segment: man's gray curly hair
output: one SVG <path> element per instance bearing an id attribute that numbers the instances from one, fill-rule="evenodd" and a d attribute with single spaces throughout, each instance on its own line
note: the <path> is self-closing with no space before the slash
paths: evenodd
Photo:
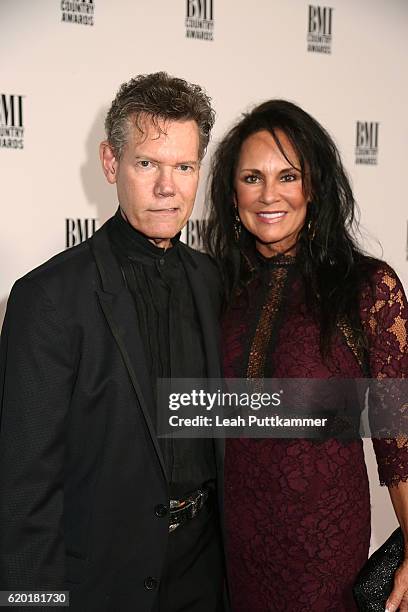
<path id="1" fill-rule="evenodd" d="M 142 133 L 141 120 L 148 116 L 159 131 L 163 131 L 159 125 L 160 120 L 195 120 L 199 130 L 199 154 L 200 160 L 204 157 L 208 144 L 215 117 L 215 113 L 211 106 L 211 100 L 199 85 L 189 83 L 183 79 L 173 77 L 164 72 L 157 72 L 138 76 L 122 84 L 106 116 L 105 127 L 108 141 L 119 160 L 129 137 L 129 128 L 134 124 Z"/>

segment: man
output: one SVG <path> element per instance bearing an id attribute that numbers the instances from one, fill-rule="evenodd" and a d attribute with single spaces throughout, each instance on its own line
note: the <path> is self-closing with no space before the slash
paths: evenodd
<path id="1" fill-rule="evenodd" d="M 199 87 L 161 72 L 137 77 L 121 87 L 106 117 L 107 140 L 99 147 L 103 170 L 108 182 L 117 186 L 119 211 L 89 241 L 56 256 L 17 282 L 10 296 L 1 340 L 2 422 L 0 454 L 0 589 L 70 589 L 71 610 L 85 612 L 179 612 L 209 612 L 222 609 L 223 562 L 215 481 L 222 491 L 222 445 L 218 440 L 172 440 L 156 436 L 156 379 L 162 377 L 219 377 L 217 321 L 219 306 L 219 288 L 214 266 L 207 256 L 196 252 L 179 242 L 180 232 L 192 212 L 199 178 L 200 162 L 206 150 L 214 117 L 208 98 Z"/>

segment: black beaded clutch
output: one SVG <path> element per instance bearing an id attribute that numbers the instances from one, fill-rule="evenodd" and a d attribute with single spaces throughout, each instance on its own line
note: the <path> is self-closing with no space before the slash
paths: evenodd
<path id="1" fill-rule="evenodd" d="M 397 528 L 380 548 L 375 551 L 370 557 L 360 572 L 353 587 L 353 593 L 359 610 L 366 612 L 384 612 L 386 601 L 392 590 L 395 571 L 403 561 L 404 555 L 404 539 L 401 529 Z"/>

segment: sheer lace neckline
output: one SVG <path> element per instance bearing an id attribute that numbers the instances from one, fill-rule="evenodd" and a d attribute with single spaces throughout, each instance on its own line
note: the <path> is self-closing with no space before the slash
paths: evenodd
<path id="1" fill-rule="evenodd" d="M 270 257 L 266 257 L 258 251 L 256 253 L 256 257 L 261 267 L 267 268 L 275 266 L 286 266 L 295 264 L 296 260 L 296 255 L 291 255 L 284 253 L 279 253 Z"/>

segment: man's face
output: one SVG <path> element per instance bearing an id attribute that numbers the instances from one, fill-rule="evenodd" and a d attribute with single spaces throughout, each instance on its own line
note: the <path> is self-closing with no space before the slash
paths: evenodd
<path id="1" fill-rule="evenodd" d="M 198 185 L 199 173 L 199 133 L 197 124 L 194 120 L 160 122 L 161 132 L 153 124 L 151 118 L 145 117 L 141 123 L 143 133 L 136 127 L 129 128 L 129 138 L 118 161 L 107 142 L 101 143 L 101 158 L 105 175 L 109 183 L 116 183 L 119 203 L 123 214 L 131 225 L 146 236 L 158 246 L 167 247 L 171 240 L 185 225 L 192 212 Z"/>

